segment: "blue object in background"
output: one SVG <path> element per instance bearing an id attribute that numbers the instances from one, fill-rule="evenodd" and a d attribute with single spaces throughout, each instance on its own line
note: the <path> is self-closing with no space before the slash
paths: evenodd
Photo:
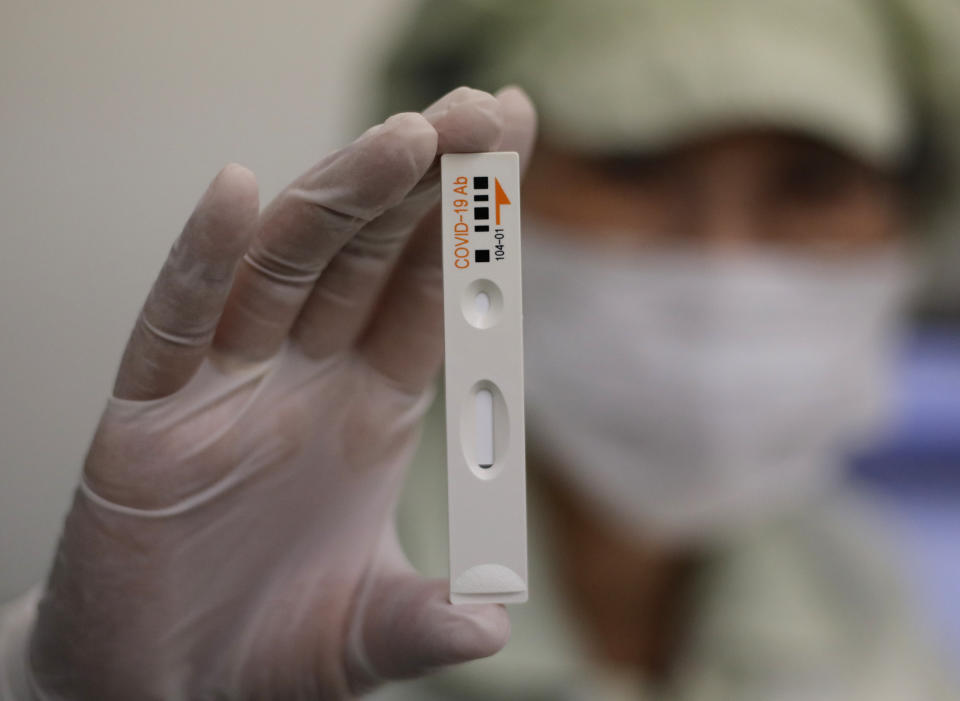
<path id="1" fill-rule="evenodd" d="M 906 342 L 896 376 L 897 403 L 893 424 L 880 441 L 852 459 L 851 467 L 853 480 L 877 495 L 885 515 L 904 550 L 911 580 L 933 625 L 944 638 L 956 664 L 960 667 L 960 329 L 931 329 L 918 329 Z"/>
<path id="2" fill-rule="evenodd" d="M 896 378 L 897 404 L 893 424 L 885 437 L 866 452 L 853 459 L 853 471 L 857 478 L 896 489 L 945 490 L 960 494 L 960 330 L 927 329 L 916 332 L 905 344 Z"/>

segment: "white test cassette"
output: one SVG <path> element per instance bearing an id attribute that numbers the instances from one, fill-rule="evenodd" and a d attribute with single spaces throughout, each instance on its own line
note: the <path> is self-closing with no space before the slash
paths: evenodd
<path id="1" fill-rule="evenodd" d="M 528 600 L 526 510 L 520 227 L 519 159 L 515 152 L 442 155 L 442 212 L 446 426 L 450 563 L 450 598 L 452 603 L 519 603 Z"/>

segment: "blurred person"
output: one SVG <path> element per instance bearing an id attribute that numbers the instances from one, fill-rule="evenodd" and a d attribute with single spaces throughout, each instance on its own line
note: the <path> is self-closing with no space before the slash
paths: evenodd
<path id="1" fill-rule="evenodd" d="M 940 52 L 960 36 L 960 7 L 938 3 L 806 2 L 657 3 L 607 1 L 596 3 L 426 2 L 388 58 L 381 90 L 389 113 L 457 84 L 524 84 L 539 109 L 540 136 L 524 186 L 525 343 L 531 490 L 531 602 L 511 609 L 512 639 L 503 654 L 382 696 L 386 698 L 946 699 L 960 695 L 901 580 L 896 554 L 867 499 L 842 483 L 846 455 L 878 433 L 890 411 L 892 364 L 937 214 L 957 204 L 954 158 L 960 76 Z M 398 512 L 402 539 L 414 563 L 430 572 L 445 572 L 447 534 L 442 529 L 440 455 L 423 450 Z"/>
<path id="2" fill-rule="evenodd" d="M 908 5 L 874 1 L 508 3 L 459 1 L 425 3 L 395 56 L 383 92 L 389 112 L 419 108 L 456 84 L 526 86 L 540 110 L 542 130 L 524 192 L 528 394 L 531 435 L 531 603 L 511 609 L 513 640 L 500 655 L 382 691 L 384 698 L 951 699 L 958 693 L 898 583 L 896 568 L 865 508 L 837 482 L 843 449 L 877 428 L 884 412 L 886 363 L 904 316 L 926 219 L 950 193 L 927 182 L 951 142 L 939 49 L 956 35 L 956 8 L 929 0 Z M 417 459 L 402 503 L 396 504 L 441 358 L 437 156 L 447 152 L 517 150 L 526 163 L 534 142 L 534 109 L 522 90 L 457 88 L 420 113 L 400 112 L 318 163 L 260 212 L 254 175 L 240 166 L 225 167 L 199 201 L 143 306 L 96 433 L 47 583 L 5 608 L 0 626 L 0 696 L 4 699 L 336 699 L 492 654 L 506 645 L 511 625 L 502 606 L 450 606 L 444 580 L 423 578 L 407 561 L 393 522 L 414 562 L 429 570 L 445 555 L 441 466 Z M 425 449 L 439 437 L 433 413 L 426 422 Z"/>

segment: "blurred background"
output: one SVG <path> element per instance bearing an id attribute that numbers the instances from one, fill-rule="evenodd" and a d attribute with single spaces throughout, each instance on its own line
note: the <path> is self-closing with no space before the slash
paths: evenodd
<path id="1" fill-rule="evenodd" d="M 378 61 L 413 3 L 398 0 L 306 1 L 264 4 L 241 0 L 198 3 L 4 1 L 0 14 L 0 215 L 3 247 L 0 269 L 0 601 L 13 596 L 43 577 L 91 434 L 109 389 L 127 333 L 161 261 L 206 183 L 226 161 L 242 162 L 257 174 L 264 202 L 324 153 L 363 130 L 373 109 L 370 91 Z M 900 360 L 898 416 L 887 438 L 851 462 L 851 479 L 881 497 L 890 525 L 909 557 L 910 577 L 928 616 L 960 665 L 960 350 L 960 257 L 957 243 L 947 243 L 938 254 L 939 265 Z"/>

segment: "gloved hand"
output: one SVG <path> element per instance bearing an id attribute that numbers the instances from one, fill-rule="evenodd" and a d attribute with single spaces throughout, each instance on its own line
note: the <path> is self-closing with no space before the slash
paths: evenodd
<path id="1" fill-rule="evenodd" d="M 231 699 L 312 700 L 349 697 L 384 680 L 420 675 L 434 668 L 490 655 L 506 643 L 510 623 L 502 606 L 450 606 L 445 581 L 423 579 L 410 567 L 397 542 L 392 514 L 442 355 L 438 155 L 444 152 L 531 149 L 535 118 L 523 92 L 511 87 L 495 96 L 461 87 L 421 113 L 398 114 L 323 160 L 287 188 L 260 214 L 254 175 L 240 166 L 227 166 L 213 181 L 180 235 L 143 308 L 121 364 L 114 392 L 95 435 L 30 637 L 21 698 L 111 701 Z"/>

